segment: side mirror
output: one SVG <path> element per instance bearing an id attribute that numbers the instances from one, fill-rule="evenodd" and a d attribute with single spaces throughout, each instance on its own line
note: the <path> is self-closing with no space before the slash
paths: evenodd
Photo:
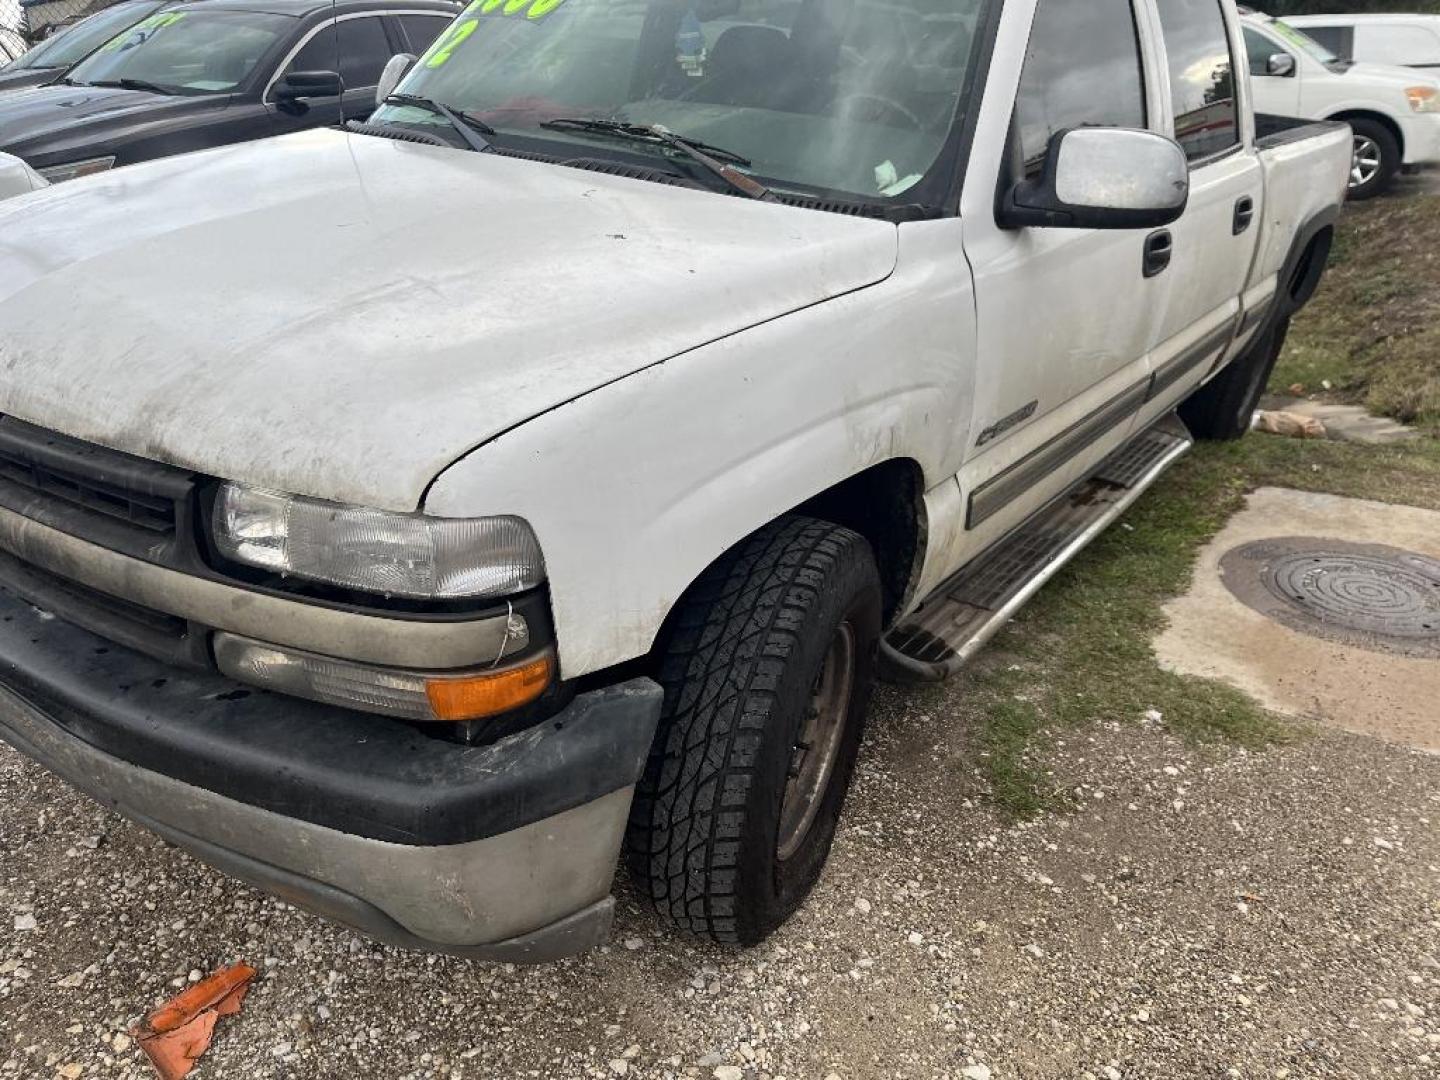
<path id="1" fill-rule="evenodd" d="M 385 101 L 395 90 L 399 83 L 416 59 L 413 54 L 403 53 L 392 56 L 385 66 L 377 83 L 375 99 L 377 107 L 383 105 Z"/>
<path id="2" fill-rule="evenodd" d="M 1015 185 L 1002 198 L 998 221 L 1005 228 L 1037 227 L 1103 229 L 1156 229 L 1175 222 L 1184 212 L 1189 196 L 1189 166 L 1184 150 L 1174 140 L 1147 131 L 1113 128 L 1079 128 L 1060 131 L 1051 138 L 1042 175 Z"/>
<path id="3" fill-rule="evenodd" d="M 1295 57 L 1285 52 L 1278 52 L 1269 56 L 1266 62 L 1266 74 L 1273 77 L 1291 77 L 1296 74 L 1297 66 Z"/>
<path id="4" fill-rule="evenodd" d="M 274 99 L 277 107 L 288 112 L 303 113 L 308 107 L 304 99 L 313 98 L 340 97 L 342 90 L 342 83 L 338 73 L 326 71 L 305 71 L 287 73 L 274 85 Z"/>

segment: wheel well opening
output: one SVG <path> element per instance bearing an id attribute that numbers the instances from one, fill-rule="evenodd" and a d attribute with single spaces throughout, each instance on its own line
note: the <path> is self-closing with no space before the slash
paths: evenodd
<path id="1" fill-rule="evenodd" d="M 1377 123 L 1386 128 L 1396 140 L 1403 158 L 1405 147 L 1404 135 L 1398 124 L 1392 119 L 1382 114 L 1369 112 L 1361 110 L 1351 110 L 1334 115 L 1331 119 L 1342 121 L 1357 119 L 1367 120 Z"/>
<path id="2" fill-rule="evenodd" d="M 812 516 L 848 527 L 868 539 L 875 556 L 883 586 L 884 620 L 888 624 L 909 597 L 923 551 L 925 525 L 923 473 L 918 463 L 907 458 L 880 463 L 838 484 L 795 508 L 793 512 Z"/>
<path id="3" fill-rule="evenodd" d="M 1325 226 L 1311 238 L 1292 271 L 1288 285 L 1292 311 L 1297 310 L 1309 302 L 1318 288 L 1326 266 L 1334 238 L 1334 226 Z"/>
<path id="4" fill-rule="evenodd" d="M 910 459 L 895 459 L 876 465 L 841 482 L 785 512 L 810 516 L 852 529 L 870 542 L 881 578 L 884 623 L 888 625 L 907 600 L 918 575 L 926 533 L 924 473 L 918 463 Z M 655 674 L 660 651 L 676 630 L 676 618 L 683 605 L 677 602 L 665 617 L 648 654 L 608 671 L 609 682 L 618 674 Z"/>

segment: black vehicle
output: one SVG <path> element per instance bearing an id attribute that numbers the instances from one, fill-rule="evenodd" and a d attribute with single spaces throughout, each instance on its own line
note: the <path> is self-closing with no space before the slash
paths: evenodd
<path id="1" fill-rule="evenodd" d="M 53 183 L 149 159 L 364 118 L 374 109 L 375 86 L 391 55 L 422 52 L 458 12 L 458 5 L 440 0 L 196 0 L 159 9 L 99 47 L 54 83 L 0 98 L 0 150 L 20 157 Z"/>
<path id="2" fill-rule="evenodd" d="M 0 67 L 0 93 L 33 87 L 55 80 L 74 64 L 85 58 L 108 41 L 164 7 L 170 0 L 124 0 L 59 30 L 12 61 Z"/>

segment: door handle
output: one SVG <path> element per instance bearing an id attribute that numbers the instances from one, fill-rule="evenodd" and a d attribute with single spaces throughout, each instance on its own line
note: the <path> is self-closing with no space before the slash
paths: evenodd
<path id="1" fill-rule="evenodd" d="M 1160 230 L 1147 237 L 1144 248 L 1144 278 L 1152 278 L 1163 272 L 1171 263 L 1174 247 L 1172 234 L 1167 230 Z"/>
<path id="2" fill-rule="evenodd" d="M 1243 196 L 1235 204 L 1233 223 L 1233 234 L 1239 236 L 1249 229 L 1254 217 L 1254 200 L 1248 196 Z"/>

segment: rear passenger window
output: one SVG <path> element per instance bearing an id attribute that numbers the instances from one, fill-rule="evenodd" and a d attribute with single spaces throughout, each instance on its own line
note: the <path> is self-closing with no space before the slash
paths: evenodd
<path id="1" fill-rule="evenodd" d="M 1157 0 L 1169 63 L 1169 78 L 1175 116 L 1176 137 L 1193 163 L 1230 149 L 1239 143 L 1238 109 L 1235 97 L 1235 76 L 1223 11 L 1219 0 Z"/>
<path id="2" fill-rule="evenodd" d="M 1147 125 L 1143 70 L 1138 34 L 1131 0 L 1039 0 L 1017 102 L 1016 123 L 1028 177 L 1041 171 L 1051 136 L 1063 129 L 1086 126 L 1143 128 Z"/>
<path id="3" fill-rule="evenodd" d="M 1350 59 L 1354 56 L 1354 29 L 1350 27 L 1327 27 L 1307 25 L 1301 29 L 1303 33 L 1314 39 L 1337 56 Z"/>
<path id="4" fill-rule="evenodd" d="M 401 15 L 399 19 L 409 43 L 409 51 L 417 56 L 424 52 L 451 20 L 445 15 Z"/>

